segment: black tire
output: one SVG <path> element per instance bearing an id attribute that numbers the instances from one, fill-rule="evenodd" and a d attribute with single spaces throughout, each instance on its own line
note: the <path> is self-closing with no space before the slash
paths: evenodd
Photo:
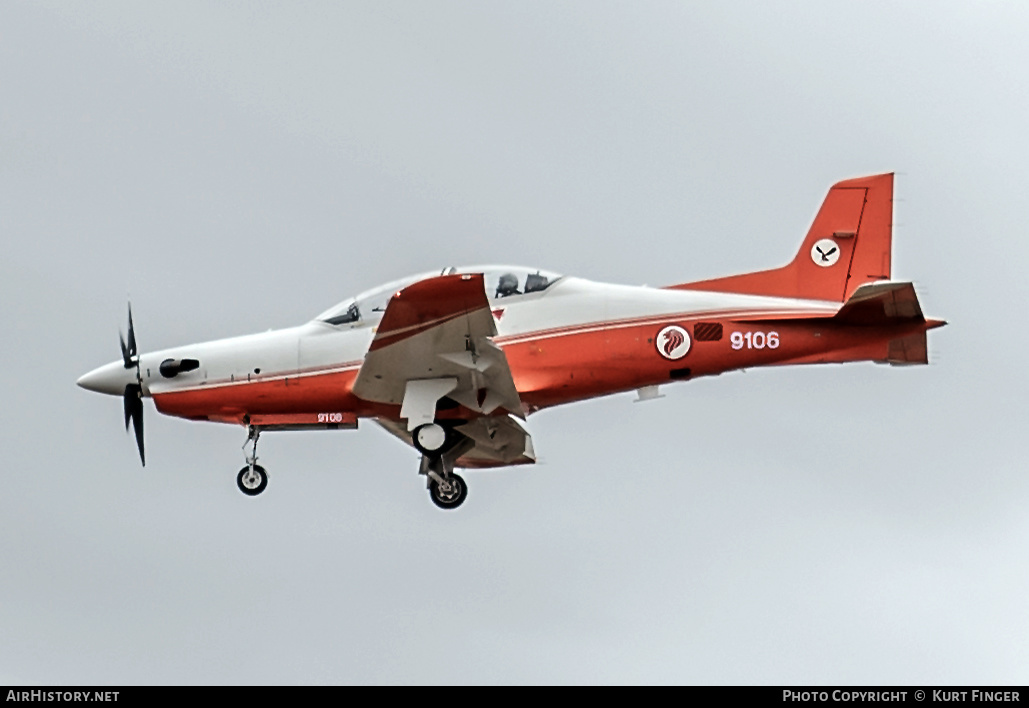
<path id="1" fill-rule="evenodd" d="M 266 471 L 261 465 L 254 465 L 254 474 L 256 481 L 249 478 L 249 474 L 250 470 L 249 466 L 242 468 L 237 476 L 237 486 L 243 493 L 249 496 L 255 496 L 263 492 L 267 486 L 268 480 L 268 476 Z"/>
<path id="2" fill-rule="evenodd" d="M 429 488 L 431 501 L 442 509 L 454 509 L 460 506 L 464 502 L 467 497 L 467 485 L 462 477 L 452 473 L 449 478 L 452 489 L 447 492 L 441 491 L 439 485 L 435 480 L 430 478 Z"/>
<path id="3" fill-rule="evenodd" d="M 412 433 L 412 443 L 419 452 L 430 457 L 437 457 L 447 448 L 450 441 L 451 435 L 448 429 L 435 423 L 429 423 L 417 427 Z M 420 443 L 419 438 L 419 432 L 431 426 L 442 428 L 443 434 L 443 440 L 437 448 L 433 449 L 427 448 Z"/>

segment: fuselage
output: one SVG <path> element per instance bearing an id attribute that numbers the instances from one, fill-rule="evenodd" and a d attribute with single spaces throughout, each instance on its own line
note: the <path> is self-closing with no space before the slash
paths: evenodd
<path id="1" fill-rule="evenodd" d="M 368 417 L 421 454 L 419 466 L 434 504 L 447 510 L 459 507 L 467 495 L 467 483 L 453 470 L 533 464 L 537 458 L 525 417 L 539 409 L 636 389 L 641 401 L 656 397 L 660 385 L 757 366 L 862 361 L 907 365 L 928 363 L 927 331 L 946 323 L 925 318 L 912 283 L 891 280 L 893 175 L 888 173 L 838 182 L 830 189 L 792 261 L 781 267 L 655 288 L 606 284 L 515 266 L 448 268 L 384 284 L 340 303 L 298 327 L 139 354 L 129 309 L 127 336 L 121 340 L 121 360 L 95 370 L 78 380 L 81 387 L 122 397 L 126 428 L 132 425 L 141 462 L 145 465 L 142 398 L 151 396 L 160 412 L 188 419 L 239 424 L 247 431 L 246 465 L 237 475 L 237 487 L 248 496 L 260 495 L 268 483 L 267 471 L 257 463 L 257 442 L 263 431 L 356 428 L 360 419 Z"/>
<path id="2" fill-rule="evenodd" d="M 842 305 L 837 302 L 607 284 L 563 276 L 542 291 L 490 299 L 498 333 L 493 342 L 503 349 L 526 413 L 578 400 L 761 365 L 885 359 L 889 344 L 906 334 L 897 327 L 850 327 L 833 324 L 832 318 Z M 152 397 L 160 412 L 189 419 L 244 424 L 256 420 L 282 425 L 332 424 L 367 417 L 397 420 L 400 406 L 370 402 L 355 396 L 352 389 L 381 317 L 369 311 L 356 321 L 332 324 L 319 318 L 297 327 L 176 347 L 139 355 L 139 373 L 143 395 Z M 82 387 L 118 395 L 137 378 L 120 360 L 98 369 L 80 379 Z M 195 360 L 198 368 L 168 376 L 161 374 L 161 363 Z M 439 412 L 441 418 L 462 416 L 459 405 Z"/>

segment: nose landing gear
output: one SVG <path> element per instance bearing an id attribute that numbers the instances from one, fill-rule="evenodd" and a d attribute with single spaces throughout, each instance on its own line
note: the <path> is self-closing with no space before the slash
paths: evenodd
<path id="1" fill-rule="evenodd" d="M 237 487 L 245 494 L 249 496 L 255 496 L 264 491 L 267 486 L 268 478 L 266 470 L 261 466 L 256 464 L 257 458 L 256 452 L 257 444 L 261 431 L 259 427 L 253 426 L 248 426 L 248 437 L 243 447 L 244 452 L 248 444 L 252 445 L 250 453 L 245 453 L 247 465 L 238 472 L 237 479 Z"/>

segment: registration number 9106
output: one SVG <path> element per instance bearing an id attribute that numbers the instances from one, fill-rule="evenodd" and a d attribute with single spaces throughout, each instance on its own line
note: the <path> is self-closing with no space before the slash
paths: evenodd
<path id="1" fill-rule="evenodd" d="M 762 349 L 766 348 L 775 349 L 779 347 L 780 342 L 778 332 L 774 331 L 766 332 L 761 331 L 753 332 L 741 332 L 737 331 L 731 333 L 730 338 L 731 347 L 735 350 L 745 349 Z"/>

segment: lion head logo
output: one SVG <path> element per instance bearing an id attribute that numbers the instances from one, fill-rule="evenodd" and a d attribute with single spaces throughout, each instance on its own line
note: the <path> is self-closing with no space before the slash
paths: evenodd
<path id="1" fill-rule="evenodd" d="M 685 329 L 676 325 L 670 325 L 665 327 L 660 331 L 655 339 L 655 345 L 659 353 L 665 358 L 671 360 L 676 360 L 680 359 L 686 355 L 690 349 L 691 341 L 689 336 Z"/>

